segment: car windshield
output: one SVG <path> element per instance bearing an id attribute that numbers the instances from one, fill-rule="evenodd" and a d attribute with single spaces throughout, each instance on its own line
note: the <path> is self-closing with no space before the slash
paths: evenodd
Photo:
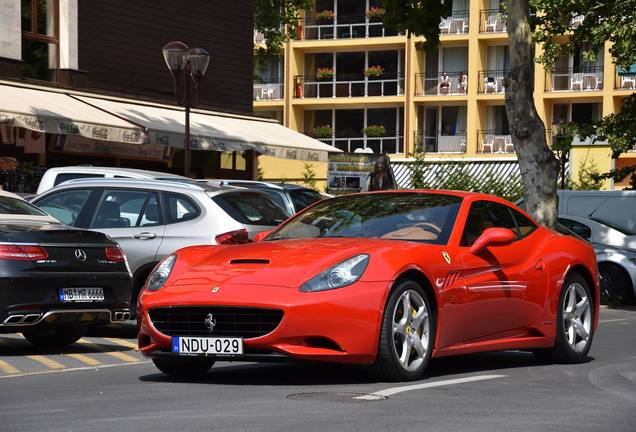
<path id="1" fill-rule="evenodd" d="M 594 221 L 607 226 L 628 236 L 632 235 L 636 235 L 636 232 L 634 232 L 630 230 L 623 226 L 620 226 L 616 224 L 599 218 L 591 217 L 589 218 Z"/>
<path id="2" fill-rule="evenodd" d="M 295 217 L 265 239 L 268 241 L 284 239 L 345 237 L 354 238 L 374 238 L 415 241 L 437 244 L 446 244 L 452 230 L 461 202 L 461 197 L 441 194 L 421 193 L 379 193 L 337 197 L 317 204 Z"/>
<path id="3" fill-rule="evenodd" d="M 22 200 L 6 196 L 0 196 L 0 214 L 21 215 L 46 216 L 47 214 L 36 207 Z"/>
<path id="4" fill-rule="evenodd" d="M 290 190 L 289 193 L 295 209 L 297 212 L 322 199 L 322 197 L 319 193 L 312 190 L 304 189 L 300 189 L 296 190 Z"/>
<path id="5" fill-rule="evenodd" d="M 246 191 L 234 192 L 217 195 L 212 198 L 218 205 L 234 219 L 239 222 L 247 225 L 276 226 L 288 218 L 286 212 L 273 201 L 267 194 L 258 192 Z"/>

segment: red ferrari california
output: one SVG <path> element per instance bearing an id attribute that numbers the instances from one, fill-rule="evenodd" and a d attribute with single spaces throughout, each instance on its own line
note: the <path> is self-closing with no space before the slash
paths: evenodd
<path id="1" fill-rule="evenodd" d="M 265 361 L 289 359 L 366 364 L 384 380 L 414 380 L 422 376 L 431 358 L 495 350 L 531 350 L 541 357 L 563 362 L 581 362 L 589 351 L 598 320 L 599 284 L 594 250 L 583 241 L 540 226 L 518 207 L 492 196 L 452 191 L 394 191 L 345 196 L 322 201 L 309 207 L 253 243 L 239 245 L 187 247 L 164 259 L 151 274 L 139 302 L 138 340 L 140 351 L 151 359 L 162 372 L 175 375 L 204 374 L 217 360 L 242 361 Z"/>

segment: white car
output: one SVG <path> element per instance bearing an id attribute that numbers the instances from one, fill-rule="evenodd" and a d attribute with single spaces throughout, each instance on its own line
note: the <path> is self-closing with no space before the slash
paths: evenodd
<path id="1" fill-rule="evenodd" d="M 636 297 L 636 235 L 616 226 L 610 226 L 598 220 L 570 215 L 560 215 L 557 221 L 581 237 L 591 242 L 596 252 L 602 291 L 607 298 L 613 303 L 619 304 L 632 302 Z"/>

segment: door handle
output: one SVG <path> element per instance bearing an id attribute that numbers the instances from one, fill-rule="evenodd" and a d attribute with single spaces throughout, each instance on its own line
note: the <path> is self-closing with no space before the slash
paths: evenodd
<path id="1" fill-rule="evenodd" d="M 134 234 L 132 237 L 136 239 L 145 240 L 155 239 L 156 235 L 155 233 L 145 232 L 141 232 L 143 233 Z"/>
<path id="2" fill-rule="evenodd" d="M 543 260 L 540 260 L 536 263 L 535 268 L 535 269 L 540 271 L 545 269 L 545 265 Z"/>

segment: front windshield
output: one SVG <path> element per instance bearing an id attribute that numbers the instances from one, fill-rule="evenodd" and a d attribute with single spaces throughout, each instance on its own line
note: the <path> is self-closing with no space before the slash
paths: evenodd
<path id="1" fill-rule="evenodd" d="M 291 220 L 265 239 L 268 241 L 285 239 L 349 237 L 350 238 L 376 238 L 398 240 L 416 241 L 437 244 L 446 244 L 452 230 L 461 202 L 461 197 L 449 195 L 425 193 L 380 193 L 337 197 L 317 204 Z"/>

